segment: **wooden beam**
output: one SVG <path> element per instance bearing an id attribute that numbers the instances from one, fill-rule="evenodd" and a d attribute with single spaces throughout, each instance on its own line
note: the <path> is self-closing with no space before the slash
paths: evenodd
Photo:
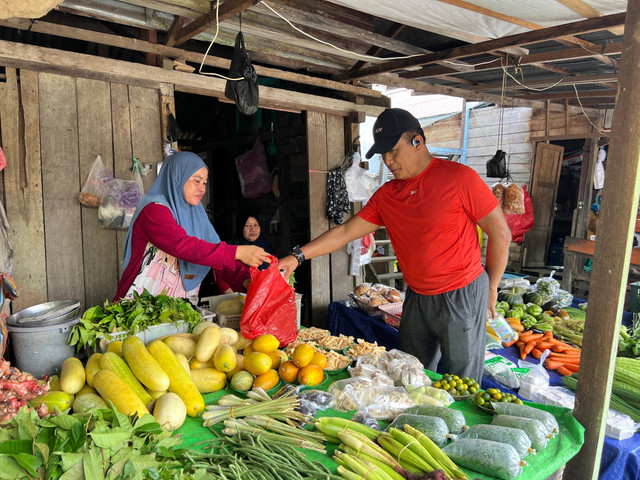
<path id="1" fill-rule="evenodd" d="M 523 99 L 538 100 L 549 99 L 554 100 L 575 99 L 576 97 L 575 91 L 569 91 L 567 92 L 563 92 L 543 94 L 533 94 L 523 95 L 518 98 L 525 98 Z M 615 98 L 618 91 L 617 89 L 608 89 L 606 90 L 578 91 L 579 98 Z"/>
<path id="2" fill-rule="evenodd" d="M 596 54 L 580 47 L 571 47 L 573 48 L 559 49 L 554 51 L 522 56 L 518 60 L 518 65 L 528 65 L 540 63 L 545 63 L 561 61 L 576 60 L 589 57 L 593 57 Z M 459 73 L 448 68 L 437 68 L 433 66 L 427 66 L 419 70 L 399 73 L 402 78 L 427 78 L 432 76 L 443 75 L 454 76 Z M 601 55 L 616 55 L 622 52 L 622 43 L 616 43 L 614 44 L 606 44 L 601 47 Z M 494 63 L 474 66 L 474 71 L 481 71 L 498 70 L 502 68 L 498 58 Z"/>
<path id="3" fill-rule="evenodd" d="M 587 4 L 581 0 L 556 0 L 560 3 L 570 9 L 586 18 L 595 18 L 603 15 L 599 11 Z M 624 34 L 624 27 L 615 27 L 608 30 L 615 35 L 620 36 Z"/>
<path id="4" fill-rule="evenodd" d="M 402 24 L 398 23 L 393 23 L 389 29 L 388 28 L 384 35 L 390 38 L 395 38 L 406 26 Z M 375 56 L 379 54 L 384 48 L 372 46 L 366 53 L 371 56 Z M 351 67 L 349 71 L 353 71 L 358 70 L 364 66 L 367 62 L 360 60 Z"/>
<path id="5" fill-rule="evenodd" d="M 640 62 L 640 44 L 634 36 L 640 26 L 640 1 L 632 0 L 628 2 L 624 41 L 624 54 L 621 60 L 619 100 L 614 112 L 605 183 L 607 198 L 602 205 L 593 261 L 589 305 L 586 317 L 580 377 L 589 381 L 578 381 L 574 416 L 585 428 L 584 443 L 580 451 L 569 463 L 563 477 L 568 480 L 598 479 L 617 349 L 618 336 L 623 310 L 640 186 L 640 119 L 637 114 L 640 107 L 640 86 L 637 81 L 637 66 Z"/>
<path id="6" fill-rule="evenodd" d="M 610 74 L 586 75 L 567 76 L 559 81 L 557 78 L 549 79 L 544 79 L 525 81 L 525 85 L 529 87 L 545 87 L 553 85 L 556 86 L 579 85 L 591 84 L 618 80 L 618 75 L 614 73 Z M 483 85 L 471 86 L 467 88 L 472 91 L 496 91 L 502 88 L 501 82 Z M 512 82 L 505 86 L 506 90 L 517 90 L 527 88 L 519 84 Z"/>
<path id="7" fill-rule="evenodd" d="M 177 36 L 181 30 L 183 26 L 186 19 L 184 17 L 176 15 L 169 30 L 165 43 L 167 46 L 171 47 L 175 45 Z"/>
<path id="8" fill-rule="evenodd" d="M 0 41 L 0 65 L 18 68 L 28 68 L 36 70 L 97 79 L 114 82 L 158 88 L 164 83 L 173 84 L 176 90 L 216 97 L 224 97 L 226 81 L 218 78 L 213 78 L 195 74 L 169 70 L 122 61 L 101 58 L 88 55 L 5 41 Z M 385 107 L 357 104 L 340 100 L 275 88 L 260 86 L 260 106 L 264 108 L 292 110 L 309 110 L 347 116 L 353 111 L 363 111 L 370 116 L 376 116 L 383 111 Z"/>
<path id="9" fill-rule="evenodd" d="M 455 59 L 502 49 L 508 47 L 520 46 L 559 38 L 567 35 L 580 34 L 601 30 L 620 25 L 624 22 L 625 12 L 603 17 L 576 22 L 518 34 L 511 35 L 492 40 L 467 45 L 407 59 L 392 60 L 382 64 L 366 68 L 356 72 L 348 72 L 335 76 L 339 80 L 348 80 L 381 73 L 404 69 L 410 67 L 430 64 L 438 61 Z"/>
<path id="10" fill-rule="evenodd" d="M 544 28 L 543 26 L 508 15 L 484 8 L 462 0 L 439 0 L 440 2 L 456 6 L 462 8 L 510 23 L 532 30 L 538 30 Z M 596 45 L 580 38 L 571 36 L 559 38 L 558 42 L 565 44 L 575 44 L 580 45 L 585 48 L 589 48 L 593 49 Z M 604 63 L 612 65 L 613 60 L 598 54 L 596 57 Z M 588 18 L 594 18 L 591 16 L 583 15 Z M 601 15 L 597 14 L 596 17 Z"/>
<path id="11" fill-rule="evenodd" d="M 0 20 L 0 26 L 7 26 L 13 28 L 86 41 L 137 51 L 151 53 L 175 58 L 182 56 L 188 61 L 200 64 L 204 54 L 158 44 L 154 44 L 136 39 L 92 31 L 36 20 L 32 22 L 15 20 Z M 375 90 L 334 81 L 257 65 L 254 65 L 257 75 L 335 90 L 344 91 L 358 95 L 382 98 L 381 92 Z M 230 65 L 230 60 L 223 58 L 208 55 L 205 60 L 206 65 L 228 70 Z"/>
<path id="12" fill-rule="evenodd" d="M 590 132 L 592 133 L 569 134 L 550 135 L 536 136 L 531 137 L 530 140 L 531 143 L 540 142 L 557 141 L 568 140 L 582 139 L 595 138 L 600 138 L 607 137 L 607 135 L 596 132 Z"/>
<path id="13" fill-rule="evenodd" d="M 464 98 L 469 101 L 480 101 L 490 103 L 494 103 L 498 105 L 502 103 L 502 97 L 499 95 L 483 92 L 470 91 L 465 89 L 429 83 L 424 81 L 401 78 L 393 74 L 384 74 L 367 77 L 367 81 L 380 84 L 387 85 L 388 87 L 405 88 L 413 90 L 418 93 L 439 94 Z M 505 98 L 505 103 L 512 106 L 528 107 L 543 110 L 546 106 L 545 101 L 521 99 L 515 96 Z M 604 113 L 593 109 L 585 109 L 585 112 L 589 115 L 598 116 Z M 565 107 L 555 104 L 551 104 L 552 111 L 562 112 Z M 572 106 L 570 108 L 572 113 L 583 113 L 580 107 Z"/>
<path id="14" fill-rule="evenodd" d="M 219 23 L 244 11 L 255 5 L 260 0 L 226 0 L 220 5 L 219 9 L 214 6 L 212 1 L 210 11 L 182 28 L 176 37 L 174 45 L 180 45 L 197 35 L 208 29 L 211 25 L 211 23 L 216 21 Z"/>

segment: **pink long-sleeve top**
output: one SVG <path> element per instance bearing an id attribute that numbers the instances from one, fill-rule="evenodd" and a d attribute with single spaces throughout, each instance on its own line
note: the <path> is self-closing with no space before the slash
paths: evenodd
<path id="1" fill-rule="evenodd" d="M 178 225 L 171 212 L 166 206 L 156 203 L 150 203 L 140 212 L 133 226 L 131 246 L 131 256 L 128 264 L 119 282 L 114 302 L 124 297 L 138 275 L 148 242 L 166 253 L 187 262 L 208 266 L 217 270 L 233 270 L 237 246 L 221 242 L 216 244 L 188 235 L 184 229 Z"/>

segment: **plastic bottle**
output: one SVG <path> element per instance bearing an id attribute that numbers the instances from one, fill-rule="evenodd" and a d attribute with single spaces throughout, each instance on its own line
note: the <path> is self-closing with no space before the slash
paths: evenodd
<path id="1" fill-rule="evenodd" d="M 491 326 L 498 336 L 503 343 L 508 343 L 517 340 L 518 336 L 516 332 L 509 324 L 501 314 L 496 314 L 496 316 L 492 318 L 490 313 L 488 310 L 487 315 L 487 321 L 489 326 Z"/>

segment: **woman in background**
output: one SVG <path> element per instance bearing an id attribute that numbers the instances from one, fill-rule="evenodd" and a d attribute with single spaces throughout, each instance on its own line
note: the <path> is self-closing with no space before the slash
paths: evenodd
<path id="1" fill-rule="evenodd" d="M 250 281 L 250 270 L 245 264 L 236 261 L 234 270 L 213 270 L 215 285 L 220 294 L 238 292 L 246 292 Z M 275 252 L 266 238 L 261 232 L 261 228 L 256 216 L 249 215 L 241 218 L 245 219 L 237 236 L 232 237 L 231 244 L 236 244 L 240 246 L 254 246 L 262 249 L 267 253 L 275 256 Z M 261 264 L 258 268 L 262 270 L 268 267 L 268 262 Z"/>
<path id="2" fill-rule="evenodd" d="M 127 234 L 124 250 L 123 271 L 114 300 L 132 296 L 134 291 L 141 293 L 145 289 L 154 295 L 162 293 L 175 297 L 196 298 L 199 287 L 206 274 L 213 268 L 222 271 L 236 268 L 236 263 L 257 267 L 271 260 L 263 248 L 250 245 L 235 246 L 222 242 L 211 224 L 201 203 L 208 179 L 208 169 L 200 157 L 190 152 L 179 152 L 167 157 L 157 178 L 147 194 L 143 197 L 138 205 Z"/>

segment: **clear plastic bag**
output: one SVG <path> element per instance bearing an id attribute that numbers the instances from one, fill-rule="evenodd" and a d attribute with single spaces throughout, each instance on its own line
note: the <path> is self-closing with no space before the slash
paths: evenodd
<path id="1" fill-rule="evenodd" d="M 548 277 L 539 278 L 536 282 L 535 286 L 538 291 L 548 294 L 552 296 L 556 294 L 560 289 L 560 285 L 558 281 L 553 278 L 555 271 L 552 271 Z"/>
<path id="2" fill-rule="evenodd" d="M 389 425 L 386 430 L 387 432 L 392 428 L 396 428 L 404 432 L 404 425 L 409 425 L 422 433 L 432 440 L 438 447 L 444 446 L 449 438 L 449 430 L 444 420 L 438 417 L 403 413 L 395 418 Z"/>
<path id="3" fill-rule="evenodd" d="M 535 450 L 531 449 L 531 441 L 524 431 L 508 427 L 504 427 L 495 425 L 479 424 L 470 427 L 469 429 L 457 436 L 456 440 L 467 438 L 473 438 L 493 441 L 510 445 L 516 450 L 521 460 L 531 453 L 535 454 Z"/>
<path id="4" fill-rule="evenodd" d="M 373 234 L 369 234 L 364 237 L 356 239 L 350 242 L 349 242 L 347 251 L 351 254 L 350 271 L 350 275 L 358 275 L 360 272 L 360 267 L 365 265 L 371 263 L 372 254 L 375 249 L 375 243 Z"/>
<path id="5" fill-rule="evenodd" d="M 456 434 L 460 433 L 468 428 L 466 422 L 464 415 L 461 411 L 450 408 L 427 405 L 419 405 L 408 409 L 403 413 L 438 417 L 443 419 L 447 425 L 450 433 Z"/>
<path id="6" fill-rule="evenodd" d="M 362 410 L 355 413 L 351 420 L 360 423 L 380 432 L 381 430 L 378 421 L 366 411 Z"/>
<path id="7" fill-rule="evenodd" d="M 518 360 L 518 366 L 521 368 L 529 368 L 529 372 L 524 377 L 520 379 L 520 384 L 519 395 L 530 401 L 536 391 L 544 389 L 549 386 L 549 373 L 543 365 L 551 350 L 546 349 L 543 353 L 538 364 L 533 363 L 521 360 Z"/>
<path id="8" fill-rule="evenodd" d="M 502 200 L 502 209 L 504 214 L 513 214 L 520 215 L 525 213 L 525 206 L 524 202 L 525 198 L 523 189 L 513 182 L 505 188 Z"/>
<path id="9" fill-rule="evenodd" d="M 102 160 L 101 155 L 97 155 L 94 161 L 92 162 L 89 173 L 80 193 L 78 199 L 80 203 L 88 207 L 98 207 L 100 206 L 103 193 L 103 183 L 113 178 L 112 174 L 105 166 Z"/>
<path id="10" fill-rule="evenodd" d="M 375 386 L 373 382 L 369 377 L 353 377 L 337 381 L 330 385 L 328 392 L 334 395 L 334 403 L 332 408 L 343 411 L 358 410 L 358 403 L 363 391 Z"/>
<path id="11" fill-rule="evenodd" d="M 547 432 L 545 427 L 540 420 L 509 415 L 498 414 L 494 416 L 491 424 L 513 428 L 517 428 L 523 430 L 531 440 L 533 448 L 538 452 L 546 448 L 550 436 Z M 505 403 L 501 403 L 501 405 L 507 405 L 506 401 Z"/>
<path id="12" fill-rule="evenodd" d="M 139 172 L 134 172 L 134 180 L 111 179 L 103 182 L 103 193 L 98 213 L 98 223 L 102 228 L 117 229 L 127 229 L 130 225 L 138 203 L 144 194 L 142 179 Z"/>
<path id="13" fill-rule="evenodd" d="M 361 363 L 347 369 L 352 377 L 366 377 L 373 381 L 376 385 L 394 386 L 394 380 L 383 370 L 372 365 L 364 363 Z"/>
<path id="14" fill-rule="evenodd" d="M 389 376 L 393 379 L 396 386 L 409 387 L 417 388 L 430 386 L 432 383 L 431 379 L 427 376 L 423 369 L 412 365 L 404 365 L 399 363 L 389 372 Z"/>
<path id="15" fill-rule="evenodd" d="M 311 390 L 307 389 L 300 392 L 299 397 L 313 404 L 316 409 L 324 411 L 325 410 L 332 407 L 334 400 L 334 395 L 328 392 L 317 390 Z"/>
<path id="16" fill-rule="evenodd" d="M 436 406 L 447 407 L 452 404 L 455 400 L 448 392 L 440 388 L 436 388 L 431 386 L 423 386 L 416 388 L 410 386 L 405 387 L 414 401 L 418 405 L 432 405 Z"/>
<path id="17" fill-rule="evenodd" d="M 573 295 L 565 290 L 559 289 L 556 294 L 553 295 L 552 298 L 556 303 L 559 308 L 563 308 L 570 307 L 573 301 Z"/>
<path id="18" fill-rule="evenodd" d="M 391 387 L 375 386 L 364 391 L 358 400 L 358 409 L 364 409 L 369 414 L 376 419 L 390 421 L 394 419 L 405 410 L 415 405 L 412 399 L 406 390 L 401 387 Z"/>
<path id="19" fill-rule="evenodd" d="M 350 202 L 360 202 L 367 201 L 373 193 L 374 185 L 373 179 L 367 175 L 367 170 L 360 166 L 361 158 L 359 154 L 355 153 L 352 160 L 352 165 L 345 171 L 345 181 Z"/>
<path id="20" fill-rule="evenodd" d="M 444 447 L 443 450 L 456 464 L 487 475 L 505 480 L 512 480 L 519 476 L 522 472 L 522 466 L 526 464 L 520 458 L 516 450 L 509 445 L 488 440 L 468 438 L 464 438 L 456 441 Z"/>
<path id="21" fill-rule="evenodd" d="M 493 337 L 487 333 L 486 336 L 485 349 L 488 350 L 498 349 L 503 348 L 501 343 L 498 341 Z"/>
<path id="22" fill-rule="evenodd" d="M 490 402 L 497 414 L 502 415 L 508 415 L 538 420 L 543 424 L 547 435 L 551 437 L 558 433 L 559 433 L 559 426 L 555 417 L 549 412 L 531 406 L 505 402 Z"/>

